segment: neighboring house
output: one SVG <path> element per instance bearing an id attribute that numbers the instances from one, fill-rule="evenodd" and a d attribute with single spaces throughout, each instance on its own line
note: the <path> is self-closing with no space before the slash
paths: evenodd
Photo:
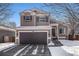
<path id="1" fill-rule="evenodd" d="M 17 30 L 3 26 L 0 26 L 0 43 L 4 43 L 11 42 L 15 42 L 15 31 Z"/>
<path id="2" fill-rule="evenodd" d="M 60 39 L 64 38 L 65 39 L 67 37 L 68 33 L 68 27 L 65 23 L 61 22 L 51 22 L 50 18 L 52 18 L 48 15 L 50 14 L 42 10 L 37 9 L 34 9 L 30 10 L 24 10 L 24 11 L 20 13 L 20 27 L 15 28 L 17 29 L 16 39 L 16 43 L 21 44 L 29 44 L 27 43 L 35 44 L 33 43 L 38 44 L 48 44 L 50 41 L 51 40 L 55 38 Z"/>
<path id="3" fill-rule="evenodd" d="M 79 22 L 76 22 L 75 31 L 75 35 L 79 35 Z"/>

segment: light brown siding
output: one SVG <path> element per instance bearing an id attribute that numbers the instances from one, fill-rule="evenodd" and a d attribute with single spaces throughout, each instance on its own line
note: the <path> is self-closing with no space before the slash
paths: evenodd
<path id="1" fill-rule="evenodd" d="M 48 16 L 45 14 L 41 13 L 37 11 L 34 11 L 30 12 L 23 12 L 20 17 L 21 22 L 20 20 L 21 24 L 21 26 L 40 26 L 49 25 L 49 23 Z M 40 14 L 44 16 L 47 16 L 46 20 L 47 18 L 47 22 L 40 22 L 38 18 L 37 17 L 38 14 Z M 24 16 L 32 16 L 31 21 L 26 21 L 24 20 Z M 36 15 L 35 16 L 31 14 L 34 12 Z M 40 17 L 39 15 L 38 17 Z"/>
<path id="2" fill-rule="evenodd" d="M 27 12 L 28 13 L 23 13 L 23 15 L 21 15 L 21 26 L 33 26 L 34 24 L 34 20 L 32 15 L 31 21 L 26 21 L 24 20 L 24 16 L 31 16 L 31 14 Z"/>

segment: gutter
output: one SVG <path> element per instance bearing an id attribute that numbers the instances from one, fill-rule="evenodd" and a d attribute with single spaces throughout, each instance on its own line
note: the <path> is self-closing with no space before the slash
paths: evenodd
<path id="1" fill-rule="evenodd" d="M 16 29 L 8 28 L 9 27 L 0 26 L 0 29 L 10 31 L 16 31 Z"/>

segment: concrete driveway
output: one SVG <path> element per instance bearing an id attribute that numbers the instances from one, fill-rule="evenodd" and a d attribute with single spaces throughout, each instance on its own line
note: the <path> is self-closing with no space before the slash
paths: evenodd
<path id="1" fill-rule="evenodd" d="M 47 46 L 48 45 L 33 45 L 30 44 L 26 45 L 16 45 L 9 48 L 5 49 L 1 51 L 0 52 L 0 56 L 51 56 L 50 52 Z"/>

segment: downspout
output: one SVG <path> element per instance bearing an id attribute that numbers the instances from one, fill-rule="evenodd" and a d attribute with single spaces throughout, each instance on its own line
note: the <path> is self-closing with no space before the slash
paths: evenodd
<path id="1" fill-rule="evenodd" d="M 57 37 L 59 41 L 59 33 L 58 24 L 57 26 Z"/>
<path id="2" fill-rule="evenodd" d="M 36 14 L 34 13 L 32 14 L 34 21 L 34 26 L 36 26 Z"/>

